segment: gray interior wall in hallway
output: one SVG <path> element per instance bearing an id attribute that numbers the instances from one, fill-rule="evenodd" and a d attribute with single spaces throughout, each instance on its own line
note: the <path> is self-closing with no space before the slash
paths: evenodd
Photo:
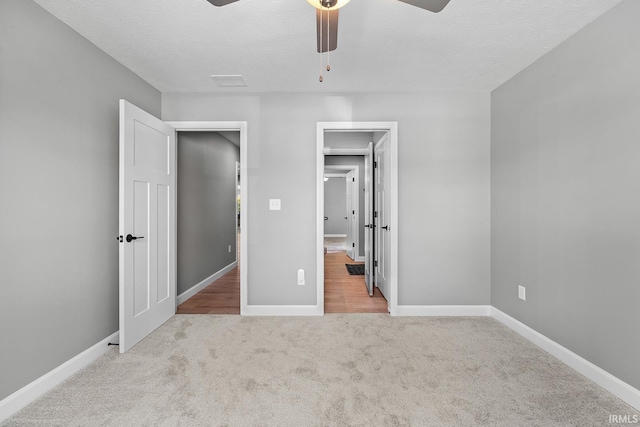
<path id="1" fill-rule="evenodd" d="M 346 214 L 346 182 L 344 177 L 331 177 L 324 184 L 325 216 L 327 219 L 324 223 L 324 234 L 342 234 L 346 235 L 347 230 L 347 226 L 345 218 Z"/>
<path id="2" fill-rule="evenodd" d="M 236 162 L 239 162 L 239 148 L 227 139 L 215 132 L 179 132 L 177 147 L 178 156 L 177 273 L 177 293 L 181 294 L 230 264 L 236 261 Z"/>
<path id="3" fill-rule="evenodd" d="M 325 156 L 325 165 L 354 165 L 358 166 L 359 186 L 359 199 L 358 197 L 359 221 L 358 256 L 364 257 L 364 239 L 365 235 L 364 231 L 365 217 L 364 207 L 365 209 L 364 198 L 364 156 Z M 371 140 L 371 133 L 368 133 L 366 139 Z M 357 133 L 352 134 L 357 136 Z"/>
<path id="4" fill-rule="evenodd" d="M 124 98 L 159 117 L 160 93 L 88 41 L 33 2 L 25 0 L 1 0 L 0 5 L 0 201 L 0 263 L 2 295 L 0 299 L 0 400 L 118 330 L 118 126 L 118 98 Z"/>
<path id="5" fill-rule="evenodd" d="M 625 0 L 493 92 L 492 99 L 492 304 L 503 311 L 635 387 L 640 388 L 639 304 L 640 300 L 640 235 L 638 231 L 640 215 L 640 65 L 640 1 Z M 527 302 L 517 299 L 517 285 L 526 286 Z"/>
<path id="6" fill-rule="evenodd" d="M 318 121 L 397 121 L 399 128 L 399 304 L 406 305 L 446 304 L 488 304 L 490 300 L 490 193 L 490 93 L 353 93 L 331 94 L 306 93 L 298 94 L 191 94 L 163 93 L 163 120 L 242 120 L 248 122 L 248 259 L 248 303 L 271 305 L 316 305 L 316 130 Z M 300 268 L 306 269 L 306 286 L 297 286 L 296 271 Z M 269 198 L 281 198 L 282 211 L 269 211 Z"/>

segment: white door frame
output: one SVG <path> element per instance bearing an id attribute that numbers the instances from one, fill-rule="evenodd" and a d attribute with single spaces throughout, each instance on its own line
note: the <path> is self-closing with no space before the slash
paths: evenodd
<path id="1" fill-rule="evenodd" d="M 327 172 L 322 176 L 331 177 L 341 177 L 346 178 L 348 172 L 354 171 L 355 183 L 357 189 L 359 186 L 359 165 L 325 165 L 325 171 L 339 171 L 337 172 Z M 359 209 L 360 195 L 358 191 L 357 196 L 358 203 L 357 201 L 355 208 L 356 222 L 355 232 L 354 230 L 355 254 L 356 262 L 359 262 L 359 241 L 359 229 L 361 226 L 359 217 L 360 213 Z M 323 219 L 323 225 L 324 223 L 324 217 Z M 324 232 L 323 237 L 324 239 Z"/>
<path id="2" fill-rule="evenodd" d="M 247 163 L 248 155 L 247 132 L 248 126 L 246 121 L 167 121 L 166 123 L 175 128 L 176 132 L 186 131 L 197 132 L 238 131 L 240 134 L 240 181 L 244 189 L 248 189 L 248 176 Z M 248 284 L 248 223 L 247 219 L 248 205 L 248 192 L 243 190 L 242 199 L 242 210 L 246 213 L 241 216 L 241 241 L 240 258 L 241 262 L 240 269 L 240 315 L 246 315 L 248 302 L 247 288 Z"/>
<path id="3" fill-rule="evenodd" d="M 235 175 L 235 192 L 236 196 L 235 201 L 235 207 L 236 205 L 234 222 L 236 226 L 235 228 L 236 232 L 235 234 L 236 240 L 236 246 L 237 244 L 237 235 L 240 228 L 238 221 L 238 215 L 240 212 L 238 208 L 238 195 L 242 198 L 242 194 L 240 188 L 239 190 L 239 185 L 241 185 L 241 181 L 238 175 L 238 171 L 240 168 L 240 162 L 236 162 Z M 235 255 L 237 264 L 239 261 L 237 246 Z"/>
<path id="4" fill-rule="evenodd" d="M 324 238 L 323 234 L 324 226 L 324 157 L 325 153 L 324 144 L 325 131 L 330 131 L 389 132 L 390 148 L 389 170 L 390 206 L 389 218 L 390 236 L 390 261 L 391 271 L 389 279 L 389 296 L 388 303 L 390 315 L 394 316 L 398 314 L 398 182 L 398 122 L 317 122 L 317 131 L 316 163 L 317 219 L 317 256 L 316 260 L 317 270 L 317 300 L 321 310 L 324 314 Z"/>

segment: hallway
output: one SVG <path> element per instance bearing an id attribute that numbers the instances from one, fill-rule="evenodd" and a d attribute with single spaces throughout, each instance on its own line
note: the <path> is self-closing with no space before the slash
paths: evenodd
<path id="1" fill-rule="evenodd" d="M 240 314 L 240 271 L 238 266 L 231 271 L 217 280 L 213 282 L 198 293 L 183 303 L 178 306 L 177 314 Z"/>
<path id="2" fill-rule="evenodd" d="M 368 295 L 364 281 L 364 276 L 350 276 L 344 264 L 355 264 L 343 251 L 341 252 L 330 252 L 325 255 L 324 263 L 325 269 L 325 286 L 324 290 L 325 304 L 325 313 L 388 313 L 388 306 L 387 301 L 376 288 L 372 297 Z"/>

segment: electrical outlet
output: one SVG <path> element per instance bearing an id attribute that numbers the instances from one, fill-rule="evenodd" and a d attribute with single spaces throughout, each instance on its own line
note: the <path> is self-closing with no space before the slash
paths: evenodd
<path id="1" fill-rule="evenodd" d="M 518 288 L 518 296 L 520 300 L 526 301 L 526 288 L 522 286 L 519 285 Z"/>
<path id="2" fill-rule="evenodd" d="M 269 209 L 272 210 L 281 210 L 281 199 L 269 199 Z"/>
<path id="3" fill-rule="evenodd" d="M 228 247 L 228 252 L 231 253 L 231 248 L 232 248 L 230 244 Z"/>
<path id="4" fill-rule="evenodd" d="M 305 285 L 305 273 L 303 269 L 299 269 L 297 273 L 297 275 L 298 285 L 302 286 Z"/>

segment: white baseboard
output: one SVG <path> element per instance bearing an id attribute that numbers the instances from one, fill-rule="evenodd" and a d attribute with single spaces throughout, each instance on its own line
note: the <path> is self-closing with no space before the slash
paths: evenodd
<path id="1" fill-rule="evenodd" d="M 254 316 L 323 316 L 324 314 L 323 309 L 318 305 L 248 305 L 245 307 L 241 308 L 241 315 Z"/>
<path id="2" fill-rule="evenodd" d="M 0 401 L 0 422 L 5 420 L 32 402 L 36 399 L 80 370 L 107 352 L 109 348 L 107 343 L 118 340 L 119 334 L 120 333 L 116 332 L 67 361 Z"/>
<path id="3" fill-rule="evenodd" d="M 324 234 L 324 237 L 345 237 L 346 239 L 346 234 Z"/>
<path id="4" fill-rule="evenodd" d="M 491 307 L 491 316 L 497 320 L 555 357 L 592 381 L 635 408 L 640 410 L 640 391 L 604 370 L 559 344 L 505 313 L 494 307 Z"/>
<path id="5" fill-rule="evenodd" d="M 214 281 L 218 279 L 226 274 L 232 270 L 237 266 L 237 261 L 234 262 L 225 267 L 212 275 L 203 280 L 186 291 L 177 296 L 176 304 L 179 305 L 181 304 L 199 292 Z"/>
<path id="6" fill-rule="evenodd" d="M 640 391 L 557 343 L 496 308 L 491 306 L 474 305 L 476 306 L 398 306 L 397 316 L 491 316 L 586 377 L 633 407 L 640 410 Z M 86 366 L 108 351 L 108 343 L 118 339 L 118 331 L 106 338 L 0 401 L 0 423 L 30 403 Z M 318 305 L 280 306 L 275 305 L 247 305 L 241 314 L 252 316 L 323 316 L 323 309 Z"/>
<path id="7" fill-rule="evenodd" d="M 420 306 L 398 305 L 395 315 L 400 316 L 462 316 L 464 317 L 471 316 L 475 317 L 480 316 L 490 316 L 490 312 L 491 306 L 485 305 L 430 305 Z"/>

